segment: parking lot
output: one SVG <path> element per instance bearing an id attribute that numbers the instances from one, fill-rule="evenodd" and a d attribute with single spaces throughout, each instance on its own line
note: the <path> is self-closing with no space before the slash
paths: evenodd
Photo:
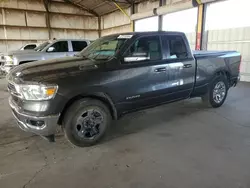
<path id="1" fill-rule="evenodd" d="M 56 143 L 50 143 L 39 137 L 22 131 L 17 127 L 10 110 L 7 99 L 6 83 L 5 79 L 0 79 L 0 111 L 1 115 L 0 124 L 0 188 L 34 187 L 38 188 L 63 187 L 113 188 L 117 187 L 122 188 L 142 188 L 160 188 L 164 187 L 175 188 L 183 187 L 188 188 L 200 187 L 207 188 L 215 187 L 228 188 L 245 188 L 250 187 L 250 112 L 249 83 L 241 83 L 235 88 L 230 89 L 229 95 L 224 105 L 217 109 L 210 109 L 203 106 L 199 99 L 188 100 L 127 115 L 120 121 L 114 122 L 106 139 L 96 146 L 85 148 L 74 147 L 67 142 L 59 129 L 56 139 Z"/>

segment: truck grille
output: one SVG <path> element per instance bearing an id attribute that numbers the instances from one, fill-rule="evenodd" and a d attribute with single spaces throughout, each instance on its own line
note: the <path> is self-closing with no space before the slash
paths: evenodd
<path id="1" fill-rule="evenodd" d="M 16 92 L 16 90 L 14 84 L 10 83 L 8 83 L 8 87 L 7 85 L 9 91 L 12 92 Z"/>

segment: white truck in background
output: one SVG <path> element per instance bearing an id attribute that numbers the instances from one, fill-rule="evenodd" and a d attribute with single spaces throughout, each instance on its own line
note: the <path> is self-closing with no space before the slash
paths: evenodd
<path id="1" fill-rule="evenodd" d="M 13 68 L 21 64 L 32 62 L 36 61 L 53 59 L 58 58 L 69 56 L 72 56 L 78 52 L 82 51 L 82 50 L 90 44 L 90 40 L 80 39 L 60 39 L 56 40 L 53 40 L 45 42 L 33 50 L 26 51 L 10 52 L 5 55 L 0 56 L 0 61 L 1 65 L 0 67 L 2 72 L 8 73 Z"/>

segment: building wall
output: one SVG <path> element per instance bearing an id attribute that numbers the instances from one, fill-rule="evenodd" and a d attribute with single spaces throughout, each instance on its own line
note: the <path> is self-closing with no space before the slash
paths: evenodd
<path id="1" fill-rule="evenodd" d="M 47 26 L 46 17 L 47 13 L 42 0 L 12 0 L 10 1 L 2 1 L 0 4 L 0 52 L 6 52 L 11 50 L 15 50 L 19 48 L 23 45 L 27 43 L 34 42 L 40 42 L 48 40 L 50 38 L 79 38 L 94 39 L 98 38 L 98 18 L 91 15 L 89 13 L 69 4 L 61 2 L 52 2 L 49 7 L 50 27 L 51 27 L 50 31 Z"/>
<path id="2" fill-rule="evenodd" d="M 119 10 L 118 10 L 114 12 L 103 16 L 101 18 L 101 36 L 103 36 L 115 33 L 127 32 L 132 31 L 132 28 L 130 23 L 130 19 Z M 129 16 L 131 13 L 130 8 L 126 9 L 125 10 Z"/>
<path id="3" fill-rule="evenodd" d="M 136 13 L 147 12 L 147 11 L 151 11 L 155 8 L 159 7 L 159 1 L 144 1 L 146 2 L 142 2 L 136 5 L 135 10 L 136 8 Z"/>
<path id="4" fill-rule="evenodd" d="M 250 27 L 245 27 L 241 28 L 236 28 L 217 30 L 212 30 L 208 31 L 208 38 L 207 49 L 210 50 L 231 50 L 240 52 L 242 54 L 241 73 L 241 80 L 244 81 L 250 81 Z"/>

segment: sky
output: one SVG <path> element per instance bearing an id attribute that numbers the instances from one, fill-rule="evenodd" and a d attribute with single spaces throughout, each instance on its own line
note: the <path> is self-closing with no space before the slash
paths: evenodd
<path id="1" fill-rule="evenodd" d="M 250 0 L 229 0 L 221 2 L 209 4 L 207 9 L 206 24 L 206 30 L 212 30 L 232 28 L 242 27 L 246 27 L 250 26 Z M 191 32 L 195 32 L 197 21 L 198 8 L 192 8 L 186 10 L 174 13 L 168 14 L 163 16 L 163 30 L 170 31 L 181 31 L 187 33 Z M 139 20 L 135 22 L 135 31 L 158 31 L 158 16 L 149 18 Z"/>

